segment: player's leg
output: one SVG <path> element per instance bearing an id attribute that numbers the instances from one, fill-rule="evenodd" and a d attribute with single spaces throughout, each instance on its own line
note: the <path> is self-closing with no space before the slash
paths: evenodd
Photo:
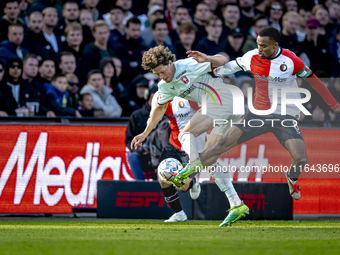
<path id="1" fill-rule="evenodd" d="M 284 142 L 286 143 L 284 144 L 285 148 L 289 151 L 292 157 L 291 163 L 291 167 L 289 171 L 285 173 L 289 187 L 289 190 L 292 197 L 296 200 L 300 199 L 301 195 L 300 187 L 297 181 L 304 168 L 307 162 L 307 157 L 305 145 L 304 141 L 301 139 L 290 139 Z"/>

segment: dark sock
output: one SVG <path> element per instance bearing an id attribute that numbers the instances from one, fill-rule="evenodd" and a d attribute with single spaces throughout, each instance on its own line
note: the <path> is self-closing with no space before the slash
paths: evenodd
<path id="1" fill-rule="evenodd" d="M 182 209 L 181 205 L 179 201 L 179 198 L 178 193 L 174 186 L 170 185 L 172 186 L 162 189 L 165 199 L 165 200 L 170 206 L 174 211 L 176 213 L 181 211 Z"/>
<path id="2" fill-rule="evenodd" d="M 305 164 L 300 162 L 298 163 L 294 166 L 291 167 L 288 173 L 288 177 L 293 181 L 297 181 L 297 180 L 302 172 L 305 165 Z"/>
<path id="3" fill-rule="evenodd" d="M 188 190 L 192 188 L 196 181 L 196 180 L 197 179 L 193 178 L 189 185 L 189 186 Z"/>

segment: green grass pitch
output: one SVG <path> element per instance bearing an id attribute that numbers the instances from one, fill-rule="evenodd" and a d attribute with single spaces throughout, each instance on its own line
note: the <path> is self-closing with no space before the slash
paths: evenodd
<path id="1" fill-rule="evenodd" d="M 218 229 L 219 221 L 194 221 L 166 224 L 161 221 L 131 220 L 68 219 L 46 219 L 42 218 L 34 219 L 13 219 L 1 218 L 0 223 L 0 254 L 58 254 L 62 255 L 67 254 L 75 255 L 80 254 L 155 254 L 159 255 L 170 254 L 196 255 L 201 254 L 230 254 L 234 255 L 245 254 L 249 255 L 254 254 L 340 254 L 340 221 L 240 221 L 230 226 Z"/>

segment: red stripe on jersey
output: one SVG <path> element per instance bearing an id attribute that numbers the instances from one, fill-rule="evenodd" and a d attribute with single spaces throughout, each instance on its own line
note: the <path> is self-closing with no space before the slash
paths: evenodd
<path id="1" fill-rule="evenodd" d="M 271 61 L 267 59 L 263 59 L 258 55 L 254 55 L 251 60 L 250 67 L 251 70 L 254 76 L 256 86 L 254 98 L 254 103 L 253 105 L 256 110 L 267 110 L 271 108 L 271 105 L 268 93 L 268 80 L 263 80 L 255 77 L 258 75 L 259 76 L 263 76 L 268 77 L 270 72 Z"/>
<path id="2" fill-rule="evenodd" d="M 201 108 L 196 101 L 193 101 L 189 100 L 189 103 L 190 107 L 197 111 L 198 110 Z"/>
<path id="3" fill-rule="evenodd" d="M 211 66 L 211 71 L 214 71 L 215 67 L 213 67 L 212 61 L 210 64 Z"/>
<path id="4" fill-rule="evenodd" d="M 176 119 L 173 114 L 172 106 L 172 102 L 170 103 L 169 103 L 165 113 L 166 117 L 170 120 L 170 127 L 171 131 L 169 141 L 173 146 L 180 150 L 181 150 L 181 144 L 179 141 L 178 137 L 180 132 L 179 129 Z"/>
<path id="5" fill-rule="evenodd" d="M 290 50 L 284 49 L 283 49 L 281 54 L 289 58 L 293 61 L 294 65 L 293 75 L 294 75 L 302 70 L 305 66 L 305 65 L 301 59 L 292 52 Z"/>

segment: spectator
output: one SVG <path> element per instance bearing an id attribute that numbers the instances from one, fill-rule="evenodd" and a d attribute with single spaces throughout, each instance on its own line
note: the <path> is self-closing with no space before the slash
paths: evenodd
<path id="1" fill-rule="evenodd" d="M 241 28 L 236 28 L 231 30 L 230 30 L 229 34 L 227 38 L 225 49 L 224 51 L 227 53 L 230 59 L 230 61 L 235 59 L 243 55 L 242 49 L 242 45 L 244 40 L 244 36 L 243 32 Z"/>
<path id="2" fill-rule="evenodd" d="M 298 56 L 303 52 L 302 47 L 300 43 L 296 38 L 297 38 L 296 33 L 299 23 L 299 14 L 295 12 L 291 11 L 290 11 L 286 13 L 285 13 L 282 19 L 282 26 L 281 37 L 280 46 L 283 48 L 289 49 L 293 52 Z"/>
<path id="3" fill-rule="evenodd" d="M 143 75 L 139 74 L 127 85 L 127 90 L 129 95 L 133 101 L 137 103 L 137 105 L 141 108 L 147 101 L 144 96 L 145 96 L 145 92 L 148 90 L 149 86 L 149 82 Z"/>
<path id="4" fill-rule="evenodd" d="M 113 57 L 112 60 L 113 60 L 116 73 L 116 76 L 119 81 L 119 79 L 120 75 L 122 71 L 122 63 L 120 59 L 116 57 Z"/>
<path id="5" fill-rule="evenodd" d="M 257 14 L 253 19 L 252 28 L 250 29 L 250 33 L 247 37 L 242 49 L 242 52 L 245 53 L 256 48 L 257 48 L 257 44 L 256 40 L 258 35 L 261 30 L 269 25 L 267 17 L 263 14 Z"/>
<path id="6" fill-rule="evenodd" d="M 165 19 L 159 19 L 161 20 L 156 20 L 152 25 L 153 41 L 150 43 L 149 48 L 152 48 L 157 46 L 162 45 L 165 47 L 167 47 L 175 54 L 177 54 L 173 51 L 175 51 L 172 46 L 173 45 L 168 45 L 165 41 L 169 34 L 169 32 L 167 22 Z"/>
<path id="7" fill-rule="evenodd" d="M 63 8 L 63 16 L 64 18 L 59 21 L 55 30 L 55 33 L 59 36 L 60 36 L 62 42 L 65 42 L 66 37 L 65 30 L 68 25 L 74 24 L 78 23 L 79 19 L 79 7 L 77 3 L 77 2 L 71 0 L 65 2 Z M 83 41 L 82 42 L 82 48 L 87 44 L 93 41 L 94 41 L 90 28 L 86 25 L 83 25 L 82 28 Z"/>
<path id="8" fill-rule="evenodd" d="M 61 71 L 61 73 L 65 75 L 69 73 L 70 73 L 74 74 L 76 69 L 76 60 L 75 56 L 71 53 L 66 51 L 64 51 L 61 53 L 59 67 Z"/>
<path id="9" fill-rule="evenodd" d="M 67 90 L 69 94 L 69 99 L 68 97 L 69 105 L 73 108 L 78 108 L 79 92 L 79 88 L 81 85 L 77 76 L 73 73 L 69 73 L 65 75 L 67 80 Z M 82 114 L 81 114 L 82 116 L 84 115 Z"/>
<path id="10" fill-rule="evenodd" d="M 280 24 L 283 13 L 284 7 L 282 0 L 270 0 L 267 4 L 265 10 L 265 14 L 268 18 L 269 16 L 269 25 L 275 28 L 280 31 L 281 31 L 281 26 Z"/>
<path id="11" fill-rule="evenodd" d="M 149 97 L 147 101 L 142 108 L 132 113 L 129 120 L 126 133 L 126 138 L 125 142 L 127 147 L 130 148 L 131 142 L 135 135 L 142 133 L 145 128 L 150 114 L 151 108 L 152 99 L 154 94 L 157 90 L 157 86 L 153 86 L 153 88 L 149 90 L 148 97 Z M 138 146 L 137 150 L 133 148 L 131 149 L 128 155 L 128 160 L 131 167 L 132 172 L 134 176 L 137 180 L 145 180 L 144 172 L 150 172 L 154 171 L 154 167 L 153 167 L 151 162 L 150 151 L 146 145 L 148 143 L 143 143 L 143 146 Z"/>
<path id="12" fill-rule="evenodd" d="M 104 113 L 102 110 L 96 111 L 94 108 L 94 103 L 92 95 L 89 93 L 84 93 L 79 96 L 79 100 L 78 101 L 79 105 L 78 109 L 82 116 L 91 117 L 99 117 L 97 118 L 105 117 Z"/>
<path id="13" fill-rule="evenodd" d="M 175 19 L 175 15 L 176 9 L 178 6 L 183 5 L 183 4 L 182 0 L 167 0 L 166 2 L 166 6 L 165 17 L 168 22 L 169 26 L 169 30 L 173 30 L 177 28 L 178 25 Z"/>
<path id="14" fill-rule="evenodd" d="M 122 8 L 118 6 L 115 6 L 111 7 L 109 12 L 110 14 L 110 19 L 112 26 L 112 28 L 110 32 L 109 43 L 112 47 L 116 47 L 114 46 L 118 43 L 118 39 L 124 35 L 125 33 L 125 27 L 123 23 L 124 16 L 124 12 Z"/>
<path id="15" fill-rule="evenodd" d="M 323 38 L 323 40 L 327 40 L 332 36 L 331 31 L 330 31 L 327 29 L 326 28 L 329 23 L 329 15 L 328 11 L 325 6 L 321 5 L 322 4 L 318 4 L 314 6 L 312 10 L 312 16 L 319 21 L 320 25 L 319 30 L 320 38 Z"/>
<path id="16" fill-rule="evenodd" d="M 206 26 L 206 31 L 208 32 L 208 36 L 200 41 L 196 46 L 196 50 L 206 54 L 209 55 L 214 55 L 216 54 L 224 51 L 223 46 L 219 43 L 219 39 L 222 33 L 222 20 L 215 15 L 211 15 L 208 20 Z"/>
<path id="17" fill-rule="evenodd" d="M 24 58 L 23 63 L 23 70 L 22 77 L 23 81 L 28 83 L 28 87 L 36 92 L 37 96 L 34 96 L 35 100 L 35 102 L 28 102 L 27 101 L 26 106 L 33 107 L 36 115 L 41 115 L 49 117 L 56 117 L 53 111 L 51 111 L 47 108 L 42 105 L 41 103 L 44 99 L 45 93 L 43 86 L 36 78 L 38 74 L 39 65 L 39 61 L 37 56 L 33 54 L 29 54 Z"/>
<path id="18" fill-rule="evenodd" d="M 340 2 L 332 1 L 330 3 L 328 7 L 329 15 L 329 22 L 327 28 L 328 29 L 332 31 L 332 30 L 336 29 L 337 24 L 340 22 Z"/>
<path id="19" fill-rule="evenodd" d="M 285 7 L 287 11 L 299 12 L 298 11 L 298 2 L 295 0 L 285 0 Z"/>
<path id="20" fill-rule="evenodd" d="M 86 9 L 82 9 L 84 10 L 81 10 L 80 15 L 80 21 L 81 25 L 85 26 L 85 25 L 89 27 L 91 31 L 92 31 L 94 23 L 94 22 L 91 12 Z"/>
<path id="21" fill-rule="evenodd" d="M 186 52 L 193 49 L 193 44 L 195 40 L 197 30 L 196 26 L 192 23 L 184 23 L 179 26 L 179 35 L 180 41 L 177 41 L 175 44 L 176 55 L 176 59 L 183 59 L 187 58 L 187 56 Z"/>
<path id="22" fill-rule="evenodd" d="M 7 113 L 10 115 L 15 115 L 16 111 L 24 110 L 27 113 L 23 116 L 34 116 L 35 110 L 32 106 L 39 104 L 39 98 L 36 91 L 33 87 L 29 86 L 29 82 L 22 79 L 23 63 L 21 59 L 16 57 L 12 57 L 14 58 L 10 58 L 6 66 L 5 72 L 3 80 L 3 84 L 2 93 L 4 97 L 3 99 L 7 107 Z"/>
<path id="23" fill-rule="evenodd" d="M 153 37 L 152 29 L 152 25 L 156 20 L 160 19 L 164 19 L 164 12 L 162 8 L 156 5 L 152 7 L 148 10 L 148 12 L 149 26 L 144 29 L 141 33 L 141 37 L 146 45 L 150 45 L 150 44 L 154 38 Z M 168 36 L 165 41 L 168 45 L 171 45 L 172 43 L 170 36 Z"/>
<path id="24" fill-rule="evenodd" d="M 176 9 L 174 17 L 175 17 L 176 22 L 178 25 L 179 26 L 184 23 L 191 23 L 193 22 L 188 9 L 185 5 L 181 5 L 176 8 Z"/>
<path id="25" fill-rule="evenodd" d="M 83 0 L 85 8 L 86 9 L 91 12 L 93 19 L 94 23 L 95 22 L 98 20 L 103 20 L 103 14 L 98 11 L 97 7 L 99 0 Z"/>
<path id="26" fill-rule="evenodd" d="M 108 26 L 103 20 L 99 20 L 95 22 L 92 33 L 95 39 L 95 41 L 91 43 L 86 46 L 83 52 L 84 60 L 84 69 L 83 71 L 86 75 L 90 70 L 98 68 L 99 66 L 100 59 L 104 57 L 113 56 L 113 47 L 107 43 L 110 35 Z"/>
<path id="27" fill-rule="evenodd" d="M 329 40 L 330 50 L 331 57 L 335 59 L 334 62 L 335 62 L 333 66 L 333 73 L 334 77 L 338 77 L 340 74 L 340 23 L 337 27 L 336 32 L 337 32 L 335 37 L 333 37 Z"/>
<path id="28" fill-rule="evenodd" d="M 32 1 L 34 2 L 31 6 L 28 12 L 29 13 L 31 13 L 35 11 L 43 12 L 43 10 L 49 7 L 52 7 L 56 9 L 58 13 L 58 17 L 61 18 L 62 18 L 62 6 L 60 3 L 63 1 L 55 0 L 36 0 Z"/>
<path id="29" fill-rule="evenodd" d="M 206 35 L 207 35 L 206 26 L 209 18 L 211 14 L 210 10 L 208 5 L 202 2 L 196 6 L 196 9 L 194 15 L 194 24 L 197 28 L 200 31 Z"/>
<path id="30" fill-rule="evenodd" d="M 0 60 L 0 84 L 2 80 L 4 75 L 5 70 L 5 66 L 3 62 Z"/>
<path id="31" fill-rule="evenodd" d="M 238 25 L 245 29 L 245 30 L 247 33 L 249 29 L 252 25 L 252 21 L 255 16 L 259 14 L 262 14 L 262 12 L 256 9 L 255 8 L 255 0 L 239 0 L 239 5 L 241 10 L 241 14 L 240 21 L 242 21 L 242 23 Z"/>
<path id="32" fill-rule="evenodd" d="M 42 13 L 43 15 L 43 29 L 42 27 L 43 34 L 47 42 L 49 42 L 51 46 L 55 53 L 58 53 L 61 49 L 61 41 L 60 37 L 54 34 L 54 30 L 58 22 L 58 16 L 57 9 L 52 7 L 47 7 L 49 8 L 44 9 Z"/>
<path id="33" fill-rule="evenodd" d="M 105 114 L 105 117 L 113 117 L 117 118 L 121 116 L 122 109 L 116 100 L 111 94 L 112 93 L 112 89 L 104 85 L 104 77 L 100 69 L 93 69 L 88 74 L 88 84 L 83 87 L 80 94 L 89 93 L 92 95 L 94 102 L 94 108 L 103 110 Z"/>
<path id="34" fill-rule="evenodd" d="M 221 37 L 222 40 L 226 40 L 230 30 L 238 27 L 238 25 L 240 18 L 240 9 L 238 5 L 236 4 L 228 4 L 222 9 L 222 13 L 224 20 L 223 27 L 223 31 Z"/>
<path id="35" fill-rule="evenodd" d="M 79 77 L 82 84 L 86 83 L 86 78 L 84 78 L 84 65 L 83 61 L 84 57 L 83 54 L 81 50 L 81 46 L 83 39 L 82 31 L 82 27 L 80 24 L 76 23 L 72 23 L 66 27 L 65 32 L 67 45 L 65 49 L 64 50 L 71 53 L 75 56 L 76 62 L 76 69 L 75 74 Z"/>
<path id="36" fill-rule="evenodd" d="M 303 6 L 299 10 L 300 19 L 299 17 L 299 25 L 297 30 L 296 31 L 297 39 L 299 42 L 303 42 L 305 40 L 306 34 L 306 22 L 311 16 L 311 12 L 308 8 Z"/>
<path id="37" fill-rule="evenodd" d="M 138 16 L 138 18 L 141 22 L 142 23 L 141 27 L 141 31 L 142 31 L 146 30 L 144 29 L 151 25 L 148 17 L 147 12 L 144 13 Z M 164 9 L 164 1 L 162 0 L 150 0 L 148 3 L 147 7 L 149 11 L 152 7 L 156 6 L 159 6 L 163 11 Z M 165 16 L 161 17 L 163 19 L 164 17 Z"/>
<path id="38" fill-rule="evenodd" d="M 42 32 L 43 22 L 43 17 L 41 12 L 35 11 L 30 14 L 29 19 L 28 28 L 30 29 L 27 29 L 24 35 L 24 39 L 22 45 L 22 47 L 28 50 L 29 52 L 38 56 L 40 60 L 47 58 L 56 58 L 56 54 L 53 49 L 50 43 L 46 41 L 44 36 Z"/>
<path id="39" fill-rule="evenodd" d="M 121 80 L 124 85 L 128 84 L 133 78 L 139 74 L 145 73 L 141 66 L 142 58 L 143 53 L 149 49 L 144 45 L 142 38 L 140 37 L 141 33 L 140 29 L 141 23 L 137 17 L 132 17 L 128 22 L 126 28 L 126 35 L 120 38 L 119 42 L 114 51 L 114 55 L 121 59 L 123 67 L 122 69 Z"/>
<path id="40" fill-rule="evenodd" d="M 39 69 L 39 75 L 37 78 L 38 82 L 39 82 L 42 84 L 46 83 L 50 83 L 52 79 L 56 72 L 55 66 L 55 62 L 54 61 L 50 59 L 47 59 L 42 61 L 40 66 Z"/>
<path id="41" fill-rule="evenodd" d="M 19 5 L 19 1 L 17 0 L 6 0 L 5 3 L 4 7 L 4 11 L 5 15 L 1 18 L 0 25 L 0 42 L 7 40 L 8 30 L 8 29 L 10 25 L 19 24 L 23 26 L 24 26 L 24 23 L 19 21 L 18 18 L 20 11 Z"/>
<path id="42" fill-rule="evenodd" d="M 48 108 L 52 110 L 58 116 L 74 116 L 81 119 L 82 116 L 78 110 L 74 108 L 69 105 L 69 94 L 67 90 L 67 84 L 68 84 L 66 76 L 63 74 L 57 74 L 51 79 L 51 84 L 45 83 L 46 91 L 46 96 L 44 101 L 44 105 Z"/>
<path id="43" fill-rule="evenodd" d="M 3 94 L 3 90 L 4 84 L 3 86 L 2 81 L 5 71 L 5 66 L 0 59 L 0 117 L 8 117 L 8 113 L 6 112 L 8 109 L 7 104 L 6 106 L 5 100 L 2 100 L 6 97 Z"/>
<path id="44" fill-rule="evenodd" d="M 9 26 L 8 31 L 8 41 L 5 41 L 0 44 L 0 60 L 6 65 L 9 58 L 13 56 L 15 56 L 21 59 L 22 60 L 29 52 L 21 46 L 22 42 L 23 42 L 24 34 L 23 26 L 20 24 L 14 24 Z"/>
<path id="45" fill-rule="evenodd" d="M 122 8 L 124 12 L 124 16 L 123 23 L 125 27 L 127 23 L 129 19 L 130 19 L 135 15 L 130 11 L 132 7 L 132 0 L 117 0 L 116 3 L 116 5 Z"/>
<path id="46" fill-rule="evenodd" d="M 326 41 L 320 38 L 320 22 L 316 19 L 307 20 L 306 27 L 307 25 L 307 33 L 305 41 L 302 43 L 302 47 L 306 53 L 310 60 L 310 68 L 315 72 L 321 70 L 327 73 L 328 77 L 333 75 L 332 68 L 332 58 L 330 54 L 329 47 Z"/>
<path id="47" fill-rule="evenodd" d="M 105 85 L 112 89 L 112 94 L 122 108 L 122 116 L 129 116 L 133 113 L 132 112 L 140 108 L 139 107 L 133 100 L 132 101 L 127 91 L 123 85 L 123 84 L 119 82 L 118 78 L 119 78 L 116 67 L 112 58 L 106 57 L 101 60 L 100 65 L 100 69 L 102 72 L 104 76 L 105 80 Z"/>

